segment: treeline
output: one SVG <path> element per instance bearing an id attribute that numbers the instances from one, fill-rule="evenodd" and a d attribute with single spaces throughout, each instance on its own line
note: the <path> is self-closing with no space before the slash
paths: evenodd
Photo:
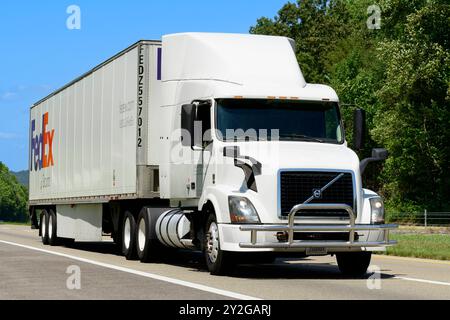
<path id="1" fill-rule="evenodd" d="M 26 222 L 29 218 L 27 207 L 28 192 L 26 187 L 19 183 L 16 178 L 2 162 L 0 162 L 0 221 L 9 222 Z"/>
<path id="2" fill-rule="evenodd" d="M 275 18 L 260 18 L 250 32 L 256 34 L 280 35 L 292 38 L 297 42 L 297 58 L 308 82 L 328 84 L 335 88 L 340 98 L 348 138 L 352 143 L 352 116 L 354 108 L 361 108 L 367 111 L 370 137 L 366 149 L 361 152 L 360 157 L 368 156 L 373 147 L 386 147 L 390 153 L 390 158 L 384 165 L 371 166 L 364 178 L 366 186 L 379 191 L 386 199 L 388 212 L 418 212 L 427 209 L 431 211 L 450 211 L 450 6 L 448 0 L 300 0 L 295 3 L 286 3 Z M 367 10 L 375 2 L 381 10 L 377 21 L 377 11 Z"/>

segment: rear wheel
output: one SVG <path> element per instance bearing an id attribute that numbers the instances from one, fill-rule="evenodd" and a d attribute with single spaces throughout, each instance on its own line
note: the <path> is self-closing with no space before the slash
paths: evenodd
<path id="1" fill-rule="evenodd" d="M 137 221 L 137 230 L 136 239 L 137 255 L 141 262 L 148 262 L 155 261 L 162 247 L 158 240 L 152 238 L 152 232 L 151 228 L 153 227 L 150 214 L 147 208 L 143 208 L 140 213 Z"/>
<path id="2" fill-rule="evenodd" d="M 365 275 L 370 264 L 371 260 L 371 252 L 350 252 L 346 253 L 340 253 L 336 254 L 337 261 L 339 269 L 344 275 L 351 276 L 361 276 Z"/>
<path id="3" fill-rule="evenodd" d="M 49 244 L 48 229 L 48 225 L 49 215 L 47 211 L 48 210 L 43 210 L 41 214 L 40 225 L 41 238 L 42 242 L 44 245 L 48 245 Z"/>
<path id="4" fill-rule="evenodd" d="M 55 212 L 52 210 L 50 210 L 48 216 L 48 244 L 52 245 L 50 246 L 54 246 L 58 245 L 57 228 L 57 221 Z"/>
<path id="5" fill-rule="evenodd" d="M 127 260 L 133 260 L 137 258 L 136 249 L 136 222 L 134 217 L 128 210 L 125 214 L 123 222 L 122 245 L 122 252 L 124 256 L 125 256 Z"/>
<path id="6" fill-rule="evenodd" d="M 206 262 L 208 269 L 212 275 L 225 275 L 231 272 L 235 264 L 232 253 L 221 250 L 220 245 L 220 237 L 219 230 L 216 217 L 214 213 L 211 213 L 207 219 L 205 237 L 205 242 L 204 251 Z"/>

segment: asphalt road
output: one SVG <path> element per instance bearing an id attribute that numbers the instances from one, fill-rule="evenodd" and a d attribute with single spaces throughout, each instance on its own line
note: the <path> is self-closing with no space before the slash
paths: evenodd
<path id="1" fill-rule="evenodd" d="M 241 265 L 231 277 L 211 277 L 199 261 L 199 255 L 191 252 L 180 252 L 161 263 L 151 264 L 143 264 L 137 261 L 128 261 L 114 253 L 114 248 L 111 242 L 84 244 L 75 244 L 70 247 L 55 247 L 43 246 L 36 231 L 24 226 L 0 225 L 0 299 L 167 299 L 171 300 L 258 299 L 283 299 L 296 300 L 319 299 L 369 300 L 378 299 L 450 299 L 450 262 L 380 256 L 373 256 L 371 269 L 380 272 L 370 273 L 363 279 L 346 278 L 340 274 L 333 257 L 318 257 L 302 259 L 279 259 L 272 265 Z M 80 284 L 79 290 L 73 284 Z"/>

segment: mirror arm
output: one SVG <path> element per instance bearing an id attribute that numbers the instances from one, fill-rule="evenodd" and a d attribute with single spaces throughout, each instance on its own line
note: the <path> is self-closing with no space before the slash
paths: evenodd
<path id="1" fill-rule="evenodd" d="M 363 159 L 360 163 L 360 174 L 363 175 L 369 163 L 380 161 L 384 161 L 382 159 L 372 158 L 365 158 L 367 159 Z"/>

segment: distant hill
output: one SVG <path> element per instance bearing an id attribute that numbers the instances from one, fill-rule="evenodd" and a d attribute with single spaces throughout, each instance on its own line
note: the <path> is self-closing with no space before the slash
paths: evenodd
<path id="1" fill-rule="evenodd" d="M 28 188 L 29 186 L 29 172 L 28 170 L 24 170 L 24 171 L 15 172 L 11 172 L 16 178 L 21 185 L 23 185 Z"/>

